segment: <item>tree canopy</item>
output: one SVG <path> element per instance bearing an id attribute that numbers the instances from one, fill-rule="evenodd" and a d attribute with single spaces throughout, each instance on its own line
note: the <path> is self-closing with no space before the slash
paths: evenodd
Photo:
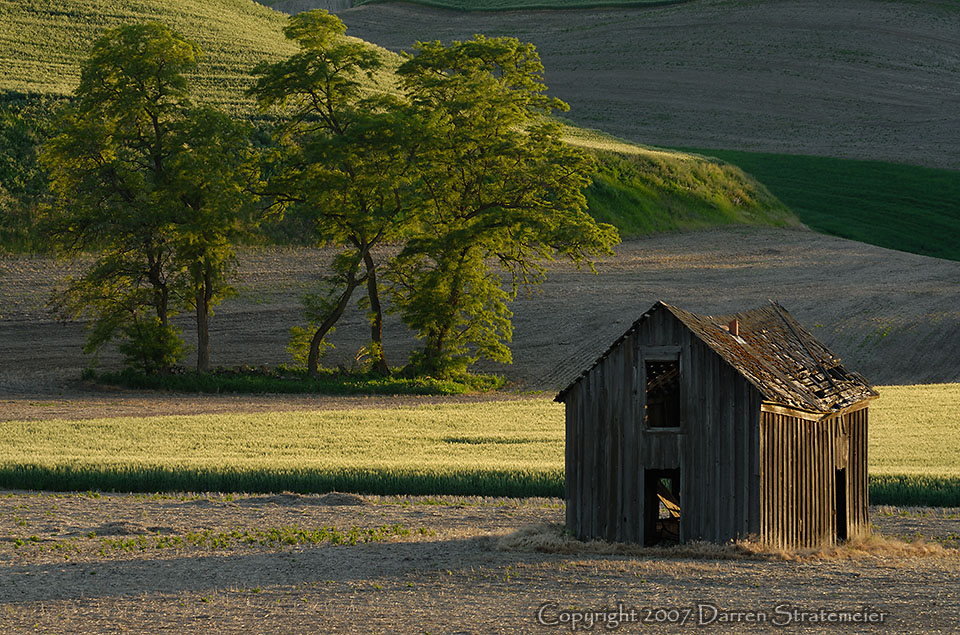
<path id="1" fill-rule="evenodd" d="M 201 50 L 160 23 L 130 25 L 107 32 L 93 47 L 73 103 L 64 112 L 43 154 L 56 202 L 50 212 L 50 228 L 65 249 L 99 249 L 95 264 L 59 298 L 65 312 L 94 318 L 87 349 L 93 350 L 120 333 L 127 361 L 147 372 L 165 372 L 185 355 L 183 342 L 170 320 L 179 310 L 193 310 L 197 324 L 197 370 L 210 367 L 209 322 L 213 307 L 229 293 L 235 242 L 263 220 L 257 202 L 308 220 L 315 245 L 336 247 L 322 288 L 304 298 L 308 327 L 293 329 L 292 346 L 316 375 L 326 341 L 358 288 L 365 287 L 362 302 L 369 314 L 371 367 L 380 374 L 391 373 L 383 346 L 383 296 L 423 343 L 408 369 L 417 374 L 443 375 L 461 372 L 480 357 L 509 363 L 512 329 L 509 303 L 521 287 L 543 281 L 546 262 L 559 257 L 584 265 L 619 241 L 614 227 L 597 223 L 586 213 L 583 192 L 596 168 L 590 155 L 561 141 L 561 126 L 549 115 L 568 106 L 546 94 L 541 61 L 533 46 L 511 38 L 476 37 L 470 41 L 418 43 L 398 70 L 399 91 L 373 91 L 363 82 L 384 68 L 379 50 L 345 36 L 344 23 L 324 10 L 293 15 L 283 33 L 299 47 L 289 59 L 256 65 L 251 93 L 273 124 L 274 146 L 254 151 L 255 129 L 216 110 L 191 103 L 187 76 L 196 66 Z"/>
<path id="2" fill-rule="evenodd" d="M 594 254 L 606 253 L 619 239 L 613 226 L 599 225 L 586 213 L 583 192 L 594 170 L 592 158 L 561 141 L 561 125 L 548 117 L 552 110 L 567 110 L 566 103 L 545 96 L 541 62 L 533 46 L 511 38 L 476 38 L 446 46 L 438 42 L 417 44 L 413 55 L 398 71 L 424 138 L 417 160 L 420 196 L 415 234 L 410 237 L 391 268 L 394 304 L 406 323 L 425 341 L 418 361 L 426 372 L 444 372 L 452 365 L 459 369 L 476 358 L 468 352 L 497 361 L 510 362 L 511 314 L 506 303 L 515 296 L 519 285 L 540 283 L 545 273 L 543 263 L 559 255 L 581 263 Z"/>
<path id="3" fill-rule="evenodd" d="M 323 310 L 313 312 L 307 369 L 315 375 L 322 340 L 340 317 L 357 287 L 366 283 L 367 299 L 371 312 L 371 348 L 376 368 L 382 373 L 389 372 L 382 344 L 382 313 L 374 248 L 384 242 L 401 240 L 406 226 L 405 218 L 412 193 L 411 166 L 417 136 L 410 130 L 401 101 L 384 95 L 364 95 L 359 78 L 383 67 L 378 52 L 367 44 L 342 38 L 345 28 L 339 19 L 325 11 L 313 10 L 292 17 L 284 35 L 297 42 L 301 50 L 286 61 L 260 65 L 254 70 L 257 80 L 251 91 L 263 109 L 277 108 L 281 120 L 277 134 L 283 145 L 269 190 L 283 205 L 297 205 L 307 210 L 318 244 L 334 244 L 345 250 L 338 259 L 322 302 L 307 301 Z"/>
<path id="4" fill-rule="evenodd" d="M 99 249 L 99 256 L 91 269 L 62 295 L 60 305 L 70 315 L 92 315 L 93 324 L 87 350 L 94 350 L 120 332 L 128 342 L 121 347 L 129 361 L 149 372 L 164 371 L 184 355 L 184 346 L 170 319 L 180 308 L 194 304 L 203 308 L 198 314 L 198 368 L 206 368 L 209 358 L 204 330 L 209 309 L 221 290 L 222 271 L 231 253 L 224 237 L 236 221 L 238 211 L 250 198 L 241 192 L 241 182 L 250 176 L 249 135 L 224 115 L 192 104 L 186 74 L 195 68 L 201 50 L 161 23 L 122 26 L 108 32 L 96 42 L 82 71 L 74 102 L 59 118 L 58 131 L 45 146 L 43 160 L 50 173 L 56 203 L 50 215 L 50 226 L 63 247 L 71 250 Z"/>

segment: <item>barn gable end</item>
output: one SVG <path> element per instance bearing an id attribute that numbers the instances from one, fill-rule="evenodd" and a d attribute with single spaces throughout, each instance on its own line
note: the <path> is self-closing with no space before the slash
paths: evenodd
<path id="1" fill-rule="evenodd" d="M 827 541 L 827 531 L 840 535 L 830 520 L 836 516 L 838 490 L 832 484 L 840 473 L 829 472 L 825 463 L 844 464 L 845 506 L 852 520 L 843 533 L 855 533 L 866 527 L 865 414 L 853 415 L 860 404 L 876 395 L 861 377 L 845 370 L 837 359 L 778 306 L 717 318 L 689 313 L 660 302 L 643 315 L 601 357 L 556 397 L 566 405 L 566 479 L 567 525 L 578 537 L 650 543 L 674 531 L 676 541 L 705 540 L 719 542 L 753 535 L 778 544 L 817 544 Z M 674 399 L 679 392 L 678 406 L 661 403 L 663 393 Z"/>

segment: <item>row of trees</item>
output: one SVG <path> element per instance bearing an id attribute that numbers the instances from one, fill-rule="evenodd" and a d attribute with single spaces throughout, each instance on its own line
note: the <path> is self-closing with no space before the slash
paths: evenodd
<path id="1" fill-rule="evenodd" d="M 398 91 L 371 91 L 372 77 L 386 69 L 378 50 L 345 37 L 342 21 L 322 10 L 292 16 L 284 34 L 300 47 L 288 60 L 257 65 L 250 93 L 273 123 L 271 139 L 261 139 L 253 127 L 191 101 L 186 76 L 196 65 L 200 50 L 160 24 L 127 26 L 110 32 L 96 43 L 70 107 L 43 155 L 58 202 L 51 223 L 53 233 L 70 249 L 99 249 L 96 264 L 61 297 L 61 306 L 71 314 L 92 316 L 90 351 L 120 334 L 127 359 L 149 372 L 162 372 L 182 357 L 183 344 L 169 320 L 178 309 L 196 312 L 199 371 L 209 367 L 208 321 L 213 307 L 228 294 L 235 244 L 267 219 L 294 213 L 307 221 L 317 244 L 339 247 L 324 289 L 304 299 L 311 324 L 296 331 L 310 373 L 316 373 L 326 338 L 360 288 L 370 317 L 370 352 L 377 372 L 391 372 L 383 342 L 384 298 L 424 343 L 410 363 L 413 371 L 440 375 L 463 370 L 479 356 L 510 362 L 511 315 L 508 305 L 520 286 L 541 282 L 544 262 L 561 255 L 581 264 L 618 242 L 615 228 L 597 224 L 586 212 L 582 192 L 594 170 L 590 156 L 561 142 L 560 126 L 547 115 L 566 105 L 545 95 L 540 59 L 532 46 L 507 38 L 419 44 L 397 71 Z M 390 259 L 378 247 L 387 244 L 401 247 Z"/>

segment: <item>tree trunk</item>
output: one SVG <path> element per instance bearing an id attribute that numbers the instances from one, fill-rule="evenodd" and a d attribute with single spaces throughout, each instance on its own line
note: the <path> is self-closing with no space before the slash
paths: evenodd
<path id="1" fill-rule="evenodd" d="M 212 274 L 209 267 L 204 262 L 203 269 L 203 279 L 196 291 L 197 350 L 197 372 L 204 372 L 209 371 L 210 358 L 209 335 L 209 309 L 213 293 L 212 284 Z"/>
<path id="2" fill-rule="evenodd" d="M 169 290 L 167 285 L 163 280 L 161 274 L 161 266 L 162 256 L 152 254 L 148 254 L 148 279 L 153 289 L 155 308 L 158 318 L 162 326 L 166 326 L 168 323 Z"/>
<path id="3" fill-rule="evenodd" d="M 386 361 L 382 342 L 383 320 L 383 314 L 379 297 L 374 260 L 367 250 L 364 254 L 364 261 L 366 268 L 367 287 L 372 317 L 371 322 L 371 340 L 375 347 L 374 356 L 374 368 L 377 373 L 384 376 L 389 375 L 390 370 Z"/>
<path id="4" fill-rule="evenodd" d="M 454 270 L 452 274 L 453 280 L 447 300 L 447 305 L 455 310 L 446 320 L 439 320 L 438 324 L 428 340 L 428 344 L 425 348 L 425 362 L 429 372 L 434 373 L 440 371 L 439 364 L 442 357 L 447 338 L 453 328 L 456 318 L 456 308 L 459 304 L 461 299 L 463 271 L 469 249 L 463 249 L 460 253 Z"/>
<path id="5" fill-rule="evenodd" d="M 364 281 L 365 277 L 357 279 L 356 274 L 356 267 L 349 272 L 345 289 L 332 313 L 325 319 L 314 335 L 311 341 L 307 364 L 309 376 L 314 377 L 318 376 L 320 343 L 329 331 L 343 314 L 355 289 Z"/>
<path id="6" fill-rule="evenodd" d="M 169 318 L 169 287 L 163 279 L 161 273 L 162 255 L 156 255 L 151 252 L 148 256 L 149 267 L 148 274 L 148 279 L 153 288 L 154 308 L 161 326 L 167 327 Z M 158 370 L 159 374 L 164 375 L 168 374 L 170 369 L 168 365 L 163 365 Z"/>

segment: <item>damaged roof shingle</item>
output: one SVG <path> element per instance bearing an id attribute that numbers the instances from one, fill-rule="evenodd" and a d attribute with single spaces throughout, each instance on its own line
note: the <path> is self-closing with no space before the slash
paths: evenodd
<path id="1" fill-rule="evenodd" d="M 770 401 L 803 410 L 821 413 L 835 412 L 878 395 L 862 376 L 843 367 L 839 358 L 807 331 L 781 306 L 772 302 L 767 306 L 731 315 L 707 316 L 691 313 L 659 301 L 651 310 L 667 309 L 692 332 L 752 384 Z M 609 353 L 642 324 L 642 317 L 592 365 L 591 369 L 601 362 Z M 588 373 L 589 369 L 556 396 L 561 402 L 566 392 Z M 727 326 L 736 319 L 738 323 L 739 336 L 732 335 Z"/>

